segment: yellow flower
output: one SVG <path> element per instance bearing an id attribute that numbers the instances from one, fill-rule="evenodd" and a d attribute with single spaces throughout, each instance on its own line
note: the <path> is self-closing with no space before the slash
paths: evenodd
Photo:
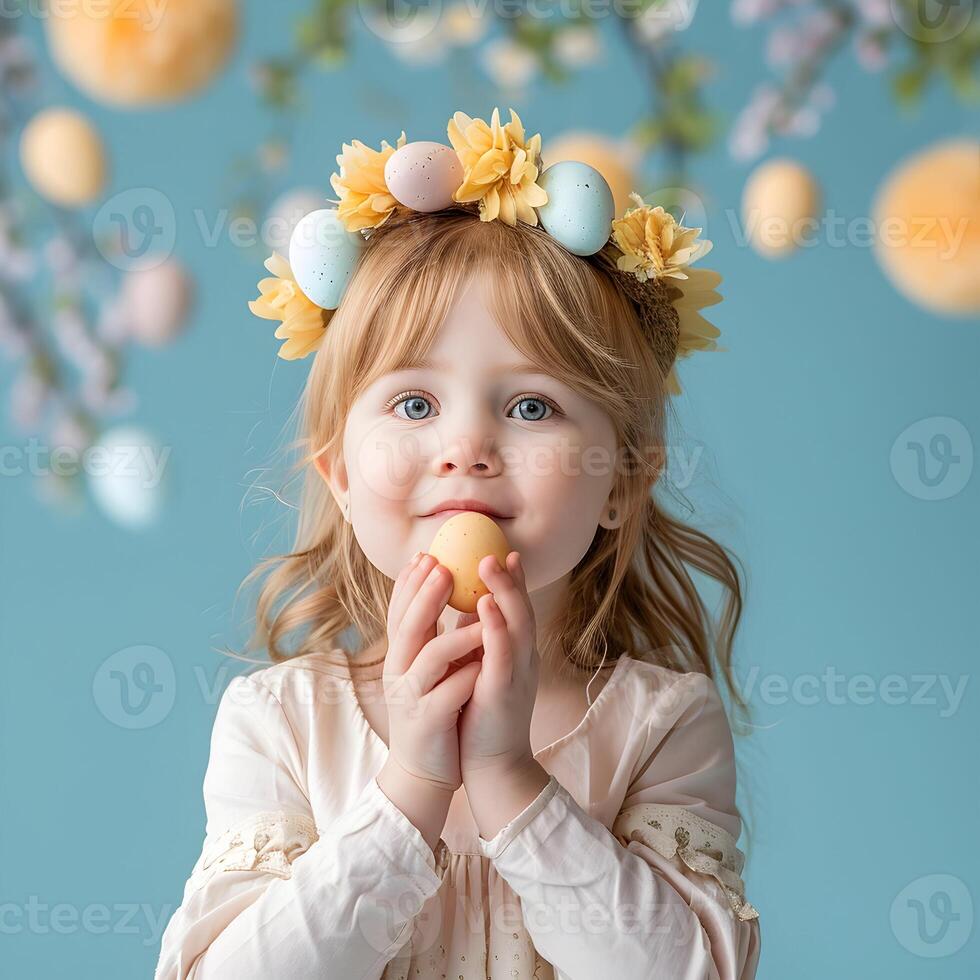
<path id="1" fill-rule="evenodd" d="M 612 236 L 617 246 L 623 254 L 616 260 L 619 270 L 632 273 L 642 282 L 652 278 L 670 278 L 684 280 L 687 276 L 684 267 L 710 252 L 712 244 L 709 240 L 695 241 L 701 228 L 687 228 L 677 223 L 674 217 L 661 206 L 650 208 L 635 191 L 630 197 L 638 207 L 627 210 L 624 216 L 612 222 Z"/>
<path id="2" fill-rule="evenodd" d="M 406 144 L 406 136 L 403 130 L 394 148 L 382 139 L 381 150 L 374 150 L 355 138 L 351 144 L 343 144 L 342 153 L 336 157 L 340 170 L 330 177 L 331 185 L 339 197 L 338 216 L 348 231 L 352 232 L 367 228 L 374 228 L 383 224 L 398 204 L 387 188 L 384 175 L 385 164 L 395 151 Z"/>
<path id="3" fill-rule="evenodd" d="M 675 279 L 668 286 L 671 301 L 679 316 L 679 334 L 676 356 L 678 360 L 697 350 L 725 351 L 716 344 L 716 338 L 720 336 L 720 331 L 703 317 L 699 311 L 720 302 L 722 298 L 716 290 L 722 278 L 718 272 L 708 269 L 690 269 L 682 280 Z M 679 395 L 681 390 L 677 376 L 676 360 L 668 375 L 667 388 L 670 395 Z"/>
<path id="4" fill-rule="evenodd" d="M 481 222 L 499 219 L 514 227 L 518 219 L 535 227 L 539 222 L 534 208 L 547 204 L 548 194 L 536 183 L 539 171 L 541 139 L 539 133 L 526 142 L 521 121 L 512 108 L 510 122 L 501 127 L 498 110 L 494 108 L 490 125 L 480 119 L 474 119 L 458 110 L 448 124 L 448 136 L 464 168 L 464 180 L 453 196 L 458 203 L 479 201 Z"/>
<path id="5" fill-rule="evenodd" d="M 300 289 L 293 276 L 288 261 L 274 252 L 264 264 L 273 275 L 259 281 L 260 296 L 248 304 L 253 314 L 266 319 L 276 319 L 282 321 L 274 336 L 285 341 L 278 350 L 278 356 L 287 360 L 299 359 L 313 353 L 319 348 L 333 311 L 324 309 L 313 303 Z"/>

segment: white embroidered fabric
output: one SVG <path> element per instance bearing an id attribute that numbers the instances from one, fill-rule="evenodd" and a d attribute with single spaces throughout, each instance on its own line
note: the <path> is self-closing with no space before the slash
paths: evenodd
<path id="1" fill-rule="evenodd" d="M 624 808 L 614 821 L 612 832 L 624 846 L 634 839 L 650 847 L 667 859 L 677 856 L 693 871 L 713 876 L 723 887 L 733 911 L 740 920 L 756 919 L 760 913 L 745 899 L 743 882 L 740 876 L 745 859 L 734 838 L 722 828 L 679 806 L 643 803 Z"/>
<path id="2" fill-rule="evenodd" d="M 201 859 L 191 877 L 190 888 L 194 890 L 200 887 L 219 871 L 248 870 L 262 870 L 281 878 L 290 878 L 292 862 L 306 851 L 319 837 L 314 821 L 307 814 L 285 811 L 263 811 L 248 818 L 238 825 L 226 831 L 203 849 Z"/>

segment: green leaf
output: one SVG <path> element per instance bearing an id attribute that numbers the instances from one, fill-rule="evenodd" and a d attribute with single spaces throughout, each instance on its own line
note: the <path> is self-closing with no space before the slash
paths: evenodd
<path id="1" fill-rule="evenodd" d="M 892 83 L 893 91 L 899 102 L 904 105 L 911 106 L 920 101 L 928 76 L 928 72 L 924 65 L 917 65 L 899 72 L 893 79 Z"/>
<path id="2" fill-rule="evenodd" d="M 664 129 L 662 121 L 656 118 L 650 118 L 638 123 L 633 129 L 633 136 L 644 150 L 650 150 L 662 141 L 664 134 Z"/>
<path id="3" fill-rule="evenodd" d="M 980 81 L 974 73 L 974 66 L 964 60 L 946 65 L 946 71 L 955 94 L 964 102 L 971 103 L 980 99 Z"/>

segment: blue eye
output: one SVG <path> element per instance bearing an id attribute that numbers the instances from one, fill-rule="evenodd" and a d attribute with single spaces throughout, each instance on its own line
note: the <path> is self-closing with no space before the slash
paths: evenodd
<path id="1" fill-rule="evenodd" d="M 525 421 L 540 421 L 544 418 L 548 418 L 548 415 L 542 414 L 546 411 L 554 412 L 552 406 L 540 398 L 532 396 L 525 396 L 515 404 L 514 409 L 519 409 L 523 406 L 531 406 L 522 411 L 521 418 Z M 514 417 L 512 413 L 507 417 Z"/>
<path id="2" fill-rule="evenodd" d="M 432 403 L 424 391 L 410 390 L 401 393 L 388 401 L 384 407 L 399 418 L 408 421 L 421 421 L 431 416 Z M 525 395 L 517 400 L 507 417 L 529 422 L 544 421 L 560 410 L 547 399 L 539 396 Z M 519 417 L 512 414 L 516 410 L 520 410 Z M 398 410 L 400 406 L 404 406 L 404 414 Z"/>
<path id="3" fill-rule="evenodd" d="M 429 400 L 420 392 L 406 392 L 389 403 L 388 407 L 399 417 L 411 421 L 423 420 L 426 416 L 425 412 L 426 406 L 431 407 Z M 404 405 L 407 415 L 401 415 L 397 410 L 399 405 Z M 422 414 L 414 414 L 418 411 Z"/>

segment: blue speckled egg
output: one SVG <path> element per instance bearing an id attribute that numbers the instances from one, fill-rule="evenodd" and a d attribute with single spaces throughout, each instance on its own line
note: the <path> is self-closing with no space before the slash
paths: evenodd
<path id="1" fill-rule="evenodd" d="M 585 256 L 598 252 L 608 241 L 614 216 L 614 198 L 607 182 L 597 170 L 585 163 L 574 161 L 561 161 L 549 167 L 539 176 L 538 184 L 548 193 L 548 203 L 536 209 L 538 218 L 545 230 L 573 254 Z"/>
<path id="2" fill-rule="evenodd" d="M 359 232 L 348 232 L 333 207 L 310 212 L 297 223 L 290 238 L 288 259 L 294 277 L 302 292 L 314 303 L 326 309 L 337 309 L 354 270 L 364 241 Z"/>

